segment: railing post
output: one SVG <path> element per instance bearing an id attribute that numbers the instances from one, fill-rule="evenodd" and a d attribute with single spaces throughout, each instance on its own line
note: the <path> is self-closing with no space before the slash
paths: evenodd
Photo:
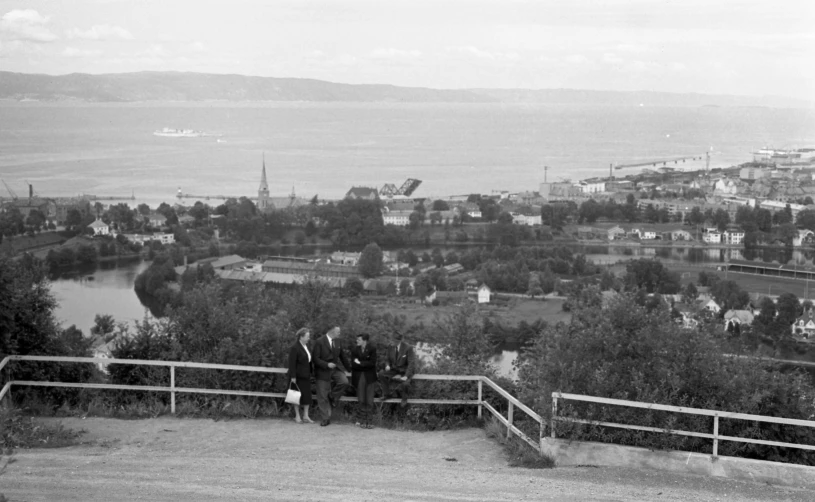
<path id="1" fill-rule="evenodd" d="M 510 400 L 508 408 L 507 435 L 507 439 L 511 438 L 513 422 L 514 414 L 514 405 Z"/>
<path id="2" fill-rule="evenodd" d="M 174 414 L 176 413 L 176 406 L 175 383 L 175 366 L 170 364 L 170 371 L 171 405 L 171 413 Z"/>
<path id="3" fill-rule="evenodd" d="M 550 433 L 552 439 L 556 438 L 555 425 L 556 418 L 558 409 L 558 399 L 557 395 L 553 391 L 552 396 L 552 410 L 550 422 L 550 426 L 551 430 Z"/>
<path id="4" fill-rule="evenodd" d="M 713 432 L 714 440 L 713 438 L 712 461 L 717 460 L 718 454 L 718 446 L 719 424 L 719 417 L 717 412 L 714 416 L 714 428 Z"/>
<path id="5" fill-rule="evenodd" d="M 478 401 L 477 418 L 480 419 L 482 418 L 482 413 L 483 405 L 482 407 L 483 399 L 483 383 L 482 379 L 478 379 Z"/>

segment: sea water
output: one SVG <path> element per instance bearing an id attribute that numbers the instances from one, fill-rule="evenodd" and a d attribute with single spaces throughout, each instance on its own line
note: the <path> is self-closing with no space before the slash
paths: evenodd
<path id="1" fill-rule="evenodd" d="M 414 178 L 424 181 L 414 195 L 423 197 L 501 191 L 536 190 L 541 182 L 608 176 L 609 165 L 685 156 L 702 156 L 711 150 L 711 167 L 725 167 L 752 160 L 751 152 L 763 147 L 787 148 L 815 146 L 815 110 L 750 107 L 650 107 L 518 104 L 247 103 L 52 103 L 0 101 L 0 175 L 18 195 L 26 194 L 29 181 L 38 195 L 55 197 L 82 194 L 130 197 L 153 204 L 174 201 L 177 190 L 196 195 L 256 195 L 264 157 L 272 196 L 286 196 L 293 191 L 300 197 L 340 198 L 354 185 L 377 187 Z M 152 132 L 165 127 L 201 130 L 211 135 L 194 138 L 156 137 Z M 704 168 L 705 160 L 672 165 L 684 169 Z M 8 197 L 2 186 L 0 196 Z"/>

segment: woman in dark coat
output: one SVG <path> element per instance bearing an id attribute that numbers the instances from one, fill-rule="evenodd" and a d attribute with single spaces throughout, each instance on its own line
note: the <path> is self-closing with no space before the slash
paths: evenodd
<path id="1" fill-rule="evenodd" d="M 356 336 L 356 345 L 351 352 L 352 364 L 352 384 L 357 391 L 358 402 L 356 426 L 368 429 L 373 429 L 372 421 L 373 405 L 375 386 L 377 381 L 376 364 L 377 359 L 376 348 L 369 343 L 369 335 L 364 332 Z"/>
<path id="2" fill-rule="evenodd" d="M 289 359 L 288 375 L 291 383 L 295 383 L 301 393 L 300 406 L 303 406 L 303 413 L 302 420 L 300 415 L 299 406 L 294 406 L 295 414 L 295 421 L 298 423 L 314 423 L 309 417 L 309 408 L 312 403 L 311 380 L 312 369 L 311 354 L 308 345 L 310 338 L 310 330 L 307 328 L 302 328 L 295 333 L 297 339 L 290 350 Z"/>

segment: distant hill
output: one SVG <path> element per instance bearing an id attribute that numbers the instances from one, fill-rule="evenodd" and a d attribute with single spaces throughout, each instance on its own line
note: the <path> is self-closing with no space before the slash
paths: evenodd
<path id="1" fill-rule="evenodd" d="M 717 95 L 667 93 L 643 91 L 626 92 L 561 89 L 532 90 L 524 89 L 473 89 L 451 90 L 372 84 L 343 84 L 311 79 L 263 77 L 181 72 L 144 72 L 94 75 L 77 73 L 57 76 L 6 72 L 0 71 L 0 99 L 56 101 L 110 102 L 158 101 L 297 101 L 322 102 L 480 103 L 499 102 L 561 104 L 619 105 L 728 106 L 813 107 L 812 103 L 783 97 L 749 97 Z"/>
<path id="2" fill-rule="evenodd" d="M 381 85 L 358 85 L 342 84 L 310 79 L 262 77 L 178 72 L 146 72 L 92 75 L 88 74 L 73 74 L 57 76 L 0 72 L 0 99 L 31 99 L 49 101 L 74 100 L 92 102 L 173 101 L 200 101 L 213 100 L 236 101 L 301 101 L 324 102 L 441 102 L 462 103 L 498 101 L 494 98 L 464 90 L 442 90 Z"/>

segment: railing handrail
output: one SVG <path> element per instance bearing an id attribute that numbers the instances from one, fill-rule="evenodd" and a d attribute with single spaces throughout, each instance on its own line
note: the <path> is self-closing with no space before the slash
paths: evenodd
<path id="1" fill-rule="evenodd" d="M 212 363 L 202 363 L 181 361 L 103 358 L 85 357 L 50 356 L 24 355 L 12 355 L 5 358 L 3 363 L 0 363 L 0 370 L 7 360 L 20 361 L 64 362 L 104 364 L 106 365 L 115 364 L 141 365 L 186 368 L 213 369 L 273 373 L 282 374 L 287 373 L 288 368 L 220 364 Z M 415 374 L 411 378 L 422 380 L 449 380 L 478 381 L 483 377 L 479 376 L 463 375 Z"/>
<path id="2" fill-rule="evenodd" d="M 815 445 L 781 442 L 758 439 L 719 435 L 719 422 L 721 418 L 735 419 L 809 427 L 815 427 L 815 421 L 774 417 L 696 408 L 684 407 L 581 395 L 558 392 L 552 392 L 551 438 L 556 438 L 556 431 L 554 423 L 558 421 L 643 431 L 663 433 L 713 439 L 712 456 L 713 460 L 718 457 L 718 441 L 729 441 L 792 448 L 815 451 Z M 674 412 L 703 416 L 709 416 L 713 418 L 713 434 L 644 426 L 558 416 L 558 399 L 588 402 L 645 409 Z"/>
<path id="3" fill-rule="evenodd" d="M 732 419 L 748 420 L 811 427 L 815 427 L 815 421 L 774 417 L 769 416 L 748 414 L 715 410 L 667 405 L 598 397 L 558 392 L 552 392 L 553 398 L 556 396 L 560 399 L 589 402 L 663 411 L 668 411 L 689 414 Z"/>
<path id="4" fill-rule="evenodd" d="M 487 377 L 482 375 L 481 379 L 485 383 L 517 407 L 525 412 L 536 421 L 540 423 L 544 423 L 543 418 L 537 413 L 510 394 Z"/>
<path id="5" fill-rule="evenodd" d="M 191 388 L 175 387 L 175 368 L 189 368 L 246 371 L 263 373 L 286 374 L 288 369 L 283 368 L 174 361 L 88 357 L 49 356 L 29 355 L 12 355 L 3 359 L 0 370 L 10 361 L 27 361 L 77 363 L 90 363 L 104 365 L 118 364 L 169 367 L 170 371 L 170 386 L 145 386 L 96 383 L 33 381 L 9 380 L 0 392 L 0 401 L 10 390 L 12 385 L 50 387 L 170 392 L 171 412 L 175 413 L 175 393 L 193 393 L 280 398 L 285 397 L 285 393 L 216 389 Z M 482 418 L 482 409 L 485 408 L 507 427 L 507 438 L 514 434 L 540 452 L 540 444 L 546 423 L 542 417 L 498 385 L 485 376 L 465 375 L 416 374 L 411 377 L 416 380 L 473 381 L 478 383 L 478 400 L 464 400 L 408 399 L 409 403 L 426 404 L 476 405 L 478 409 L 478 418 Z M 535 441 L 514 425 L 514 411 L 516 407 L 526 413 L 534 420 L 539 423 L 540 437 Z M 503 416 L 500 412 L 483 399 L 483 387 L 485 383 L 508 401 L 507 417 Z M 342 401 L 355 401 L 354 397 L 342 397 Z M 389 399 L 382 402 L 398 402 L 398 399 Z"/>

